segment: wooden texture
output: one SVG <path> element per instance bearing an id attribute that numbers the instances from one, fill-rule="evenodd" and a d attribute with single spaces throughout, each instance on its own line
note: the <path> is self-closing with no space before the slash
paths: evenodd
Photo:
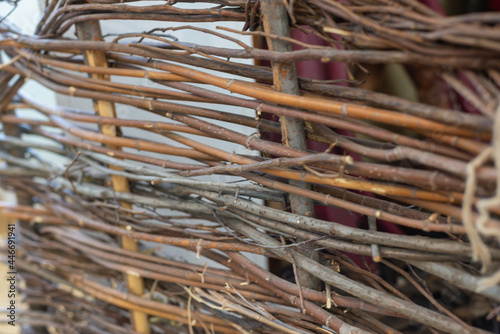
<path id="1" fill-rule="evenodd" d="M 80 23 L 76 25 L 78 38 L 82 40 L 101 41 L 102 39 L 100 27 L 98 21 L 92 21 L 90 22 Z M 147 314 L 136 309 L 131 309 L 134 329 L 140 333 L 148 334 L 151 332 Z M 142 297 L 145 293 L 143 278 L 133 273 L 127 273 L 127 287 L 131 294 Z M 95 112 L 101 117 L 116 118 L 115 106 L 112 102 L 100 100 L 93 100 Z M 91 67 L 107 67 L 106 53 L 101 51 L 86 51 L 85 56 L 86 64 Z M 112 175 L 111 178 L 114 191 L 129 193 L 130 189 L 127 178 L 119 175 Z M 127 236 L 121 236 L 122 247 L 127 250 L 138 252 L 139 250 L 137 241 Z M 105 136 L 115 137 L 119 136 L 119 128 L 111 124 L 105 124 L 101 126 L 101 131 Z M 99 80 L 109 80 L 109 76 L 97 73 L 92 73 L 89 77 Z M 127 209 L 131 210 L 133 207 L 131 203 L 124 202 L 120 202 L 120 205 Z M 111 149 L 121 149 L 114 145 L 106 145 Z M 119 171 L 123 170 L 112 166 L 109 168 Z"/>

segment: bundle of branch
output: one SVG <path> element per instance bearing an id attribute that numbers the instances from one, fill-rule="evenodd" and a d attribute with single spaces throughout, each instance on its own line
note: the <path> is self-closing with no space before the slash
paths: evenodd
<path id="1" fill-rule="evenodd" d="M 25 300 L 32 307 L 21 320 L 23 325 L 44 326 L 57 333 L 485 333 L 495 331 L 500 299 L 500 132 L 499 13 L 475 13 L 447 18 L 414 0 L 395 2 L 385 0 L 247 1 L 206 0 L 193 7 L 192 1 L 163 3 L 98 0 L 85 3 L 51 0 L 33 36 L 24 35 L 2 23 L 0 45 L 5 61 L 0 67 L 0 121 L 3 125 L 0 179 L 2 187 L 17 191 L 19 205 L 0 208 L 5 217 L 20 221 L 22 238 L 17 266 L 26 281 Z M 363 88 L 367 72 L 385 64 L 403 64 L 410 72 L 420 94 L 420 102 Z M 317 80 L 295 74 L 294 63 L 309 60 L 341 63 L 347 74 L 346 80 Z M 23 84 L 33 81 L 73 101 L 92 100 L 95 110 L 46 104 L 28 94 Z M 156 22 L 159 27 L 148 31 L 102 35 L 99 21 L 128 20 Z M 249 253 L 288 263 L 294 276 L 286 281 L 273 267 L 268 270 L 249 260 Z M 204 264 L 187 263 L 160 249 L 164 244 L 177 247 L 203 259 Z M 207 34 L 234 44 L 234 49 L 202 44 Z M 314 212 L 327 207 L 346 213 L 334 219 L 321 219 Z M 315 36 L 321 43 L 312 44 L 289 36 L 290 29 Z M 267 47 L 250 46 L 240 40 L 240 34 L 266 39 Z M 367 225 L 346 222 L 346 216 L 367 217 Z M 177 38 L 184 30 L 196 34 L 195 43 Z M 116 116 L 115 105 L 130 107 L 127 117 Z M 243 31 L 229 29 L 224 22 L 240 21 Z M 169 27 L 170 22 L 196 22 L 192 25 Z M 199 23 L 220 23 L 215 30 Z M 437 103 L 429 89 L 440 96 Z M 77 39 L 67 33 L 76 29 Z M 252 58 L 256 65 L 241 62 Z M 279 134 L 283 142 L 271 140 Z"/>

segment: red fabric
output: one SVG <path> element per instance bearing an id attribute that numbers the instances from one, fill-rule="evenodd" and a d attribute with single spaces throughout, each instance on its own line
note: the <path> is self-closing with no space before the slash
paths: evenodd
<path id="1" fill-rule="evenodd" d="M 490 10 L 495 11 L 500 11 L 500 0 L 491 0 L 489 6 Z"/>
<path id="2" fill-rule="evenodd" d="M 446 16 L 446 12 L 444 8 L 441 4 L 439 0 L 421 0 L 419 1 L 432 9 L 437 12 L 445 16 Z"/>
<path id="3" fill-rule="evenodd" d="M 311 79 L 322 80 L 327 80 L 329 77 L 329 69 L 326 63 L 321 62 L 313 60 L 309 60 L 307 61 L 300 61 L 296 62 L 296 66 L 297 72 L 299 76 L 304 76 Z M 316 45 L 325 45 L 324 41 L 319 37 L 313 34 L 306 34 L 301 31 L 297 30 L 291 30 L 291 37 L 305 43 Z M 294 44 L 293 49 L 295 50 L 299 50 L 304 48 Z"/>

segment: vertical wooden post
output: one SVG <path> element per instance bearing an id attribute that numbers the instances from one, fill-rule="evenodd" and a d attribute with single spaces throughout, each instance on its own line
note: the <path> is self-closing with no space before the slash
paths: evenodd
<path id="1" fill-rule="evenodd" d="M 287 12 L 282 1 L 272 0 L 261 0 L 261 10 L 265 32 L 275 35 L 289 37 L 290 35 Z M 285 93 L 295 95 L 300 95 L 297 79 L 297 76 L 294 62 L 272 62 L 273 80 L 275 90 Z M 301 150 L 306 150 L 305 128 L 302 120 L 281 116 L 281 122 L 283 143 L 287 146 Z M 297 214 L 309 216 L 314 216 L 313 200 L 302 196 L 291 194 L 290 197 L 292 212 Z M 318 279 L 303 270 L 299 270 L 299 280 L 301 285 L 316 289 L 319 288 L 320 283 Z M 273 51 L 284 52 L 292 51 L 292 47 L 290 43 L 285 41 L 267 38 L 268 48 Z M 319 253 L 311 249 L 304 252 L 305 255 L 317 261 L 319 260 Z M 290 180 L 290 184 L 303 188 L 311 188 L 306 182 Z"/>
<path id="2" fill-rule="evenodd" d="M 79 40 L 91 40 L 98 41 L 102 40 L 102 36 L 100 26 L 98 21 L 91 21 L 87 22 L 78 23 L 76 28 Z M 150 329 L 147 314 L 132 310 L 131 315 L 135 331 L 141 333 L 150 334 Z M 85 61 L 88 66 L 107 67 L 106 53 L 101 51 L 85 51 Z M 93 100 L 95 112 L 104 117 L 116 117 L 115 107 L 113 103 L 107 101 Z M 127 274 L 128 289 L 133 295 L 142 296 L 144 293 L 144 281 L 142 277 L 130 274 Z M 130 192 L 129 184 L 126 178 L 121 176 L 113 175 L 112 180 L 114 190 L 120 192 Z M 122 248 L 138 252 L 138 245 L 137 241 L 127 237 L 121 237 Z M 115 125 L 102 125 L 101 130 L 102 133 L 109 136 L 118 136 L 118 130 Z M 109 76 L 98 74 L 90 74 L 92 78 L 103 80 L 109 80 Z M 131 204 L 121 202 L 121 206 L 128 209 L 132 208 Z M 113 149 L 119 149 L 118 147 L 111 145 L 106 146 Z M 111 165 L 110 168 L 119 169 Z"/>

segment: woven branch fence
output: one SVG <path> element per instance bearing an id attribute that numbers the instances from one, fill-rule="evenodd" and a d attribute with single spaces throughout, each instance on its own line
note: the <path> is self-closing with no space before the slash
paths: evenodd
<path id="1" fill-rule="evenodd" d="M 17 320 L 27 332 L 78 333 L 487 333 L 499 331 L 500 297 L 500 112 L 500 12 L 485 12 L 448 16 L 415 0 L 295 0 L 217 0 L 172 2 L 93 0 L 87 2 L 49 0 L 34 35 L 24 35 L 4 20 L 0 23 L 2 62 L 0 66 L 1 186 L 16 192 L 19 204 L 1 205 L 2 216 L 19 222 L 16 267 L 24 282 L 23 300 L 29 306 Z M 416 87 L 418 102 L 374 89 L 369 83 L 388 65 L 405 69 Z M 92 101 L 95 110 L 44 104 L 26 92 L 25 84 L 33 81 L 73 101 Z M 332 79 L 311 79 L 303 69 L 306 62 L 336 66 L 345 76 Z M 103 28 L 111 21 L 130 22 L 131 31 L 109 35 Z M 207 35 L 233 44 L 231 48 L 203 44 Z M 195 263 L 179 260 L 178 253 L 192 253 L 201 260 Z M 269 268 L 255 263 L 249 253 L 269 258 Z M 200 37 L 184 41 L 175 36 L 187 29 Z M 117 117 L 117 105 L 130 107 L 130 117 Z M 159 28 L 141 31 L 143 21 L 154 22 Z M 315 43 L 295 37 L 297 32 L 314 38 Z M 176 252 L 162 252 L 163 245 L 175 246 Z M 241 30 L 229 28 L 227 22 L 239 22 Z M 318 212 L 327 210 L 335 213 L 326 219 Z M 253 37 L 253 43 L 241 42 L 244 35 Z M 289 278 L 279 268 L 288 268 Z"/>

